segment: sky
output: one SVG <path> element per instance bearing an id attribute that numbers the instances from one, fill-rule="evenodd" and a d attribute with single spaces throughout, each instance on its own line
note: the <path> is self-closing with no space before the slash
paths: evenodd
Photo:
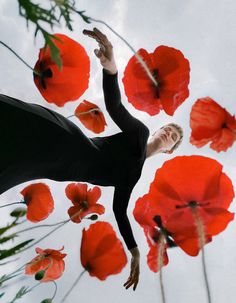
<path id="1" fill-rule="evenodd" d="M 163 112 L 152 117 L 135 109 L 128 101 L 125 95 L 122 80 L 124 69 L 132 54 L 128 47 L 105 26 L 97 23 L 87 24 L 78 16 L 73 15 L 73 33 L 63 27 L 54 29 L 54 33 L 65 33 L 83 45 L 89 55 L 91 67 L 89 87 L 78 101 L 67 103 L 63 108 L 47 103 L 42 97 L 34 84 L 31 71 L 8 51 L 0 46 L 0 73 L 1 93 L 29 102 L 40 104 L 67 116 L 71 115 L 78 104 L 84 99 L 94 102 L 103 110 L 108 126 L 100 136 L 112 135 L 120 131 L 105 110 L 102 88 L 102 68 L 93 51 L 97 46 L 96 42 L 82 34 L 82 29 L 91 29 L 95 26 L 105 33 L 113 45 L 123 103 L 130 113 L 147 125 L 151 133 L 166 123 L 173 122 L 178 123 L 184 128 L 184 141 L 173 155 L 159 154 L 145 161 L 141 177 L 133 190 L 129 204 L 128 213 L 136 241 L 139 245 L 141 266 L 139 284 L 135 292 L 130 287 L 127 291 L 123 286 L 129 275 L 130 263 L 128 263 L 119 275 L 110 276 L 104 282 L 85 274 L 70 296 L 67 302 L 111 302 L 115 303 L 126 302 L 145 303 L 161 302 L 159 279 L 159 275 L 150 271 L 146 262 L 148 247 L 142 230 L 133 217 L 132 212 L 137 198 L 147 193 L 156 171 L 165 161 L 180 155 L 202 155 L 215 159 L 223 165 L 223 170 L 231 179 L 235 188 L 236 180 L 236 144 L 225 152 L 218 153 L 206 146 L 199 149 L 189 143 L 191 130 L 189 126 L 189 115 L 193 104 L 199 98 L 209 96 L 232 114 L 236 113 L 235 99 L 236 65 L 235 55 L 236 51 L 236 42 L 235 38 L 236 28 L 235 18 L 236 12 L 236 4 L 234 0 L 221 1 L 217 0 L 151 0 L 147 1 L 133 0 L 117 0 L 111 1 L 99 0 L 77 1 L 79 10 L 86 10 L 86 15 L 106 22 L 130 43 L 134 49 L 144 48 L 149 52 L 153 52 L 158 45 L 166 45 L 179 49 L 190 62 L 190 96 L 176 111 L 172 118 Z M 236 222 L 234 221 L 228 225 L 227 229 L 205 246 L 206 261 L 213 303 L 235 303 L 236 291 L 235 285 L 236 277 Z M 168 251 L 169 263 L 163 270 L 163 276 L 166 293 L 166 301 L 170 303 L 189 302 L 187 303 L 207 302 L 202 273 L 201 254 L 197 257 L 190 257 L 179 249 L 173 249 Z M 14 49 L 33 67 L 37 60 L 39 48 L 43 47 L 43 40 L 40 34 L 33 40 L 34 26 L 30 25 L 27 31 L 25 20 L 18 14 L 17 0 L 0 0 L 0 39 Z M 58 290 L 55 301 L 59 300 L 68 289 L 82 270 L 79 254 L 82 227 L 89 227 L 90 222 L 84 222 L 80 225 L 69 223 L 36 246 L 44 248 L 60 249 L 64 244 L 65 262 L 65 272 L 58 281 Z M 55 202 L 55 210 L 43 223 L 52 223 L 66 219 L 70 201 L 65 198 L 64 189 L 69 182 L 58 182 L 46 179 L 40 180 L 50 186 Z M 110 222 L 125 247 L 124 242 L 119 233 L 112 211 L 113 187 L 101 187 L 102 195 L 99 202 L 105 206 L 107 212 L 98 219 Z M 54 290 L 52 283 L 45 283 L 18 301 L 23 303 L 37 302 L 51 296 Z M 26 186 L 39 180 L 34 180 L 20 184 L 0 195 L 0 204 L 10 203 L 21 199 L 20 191 Z M 36 255 L 33 248 L 20 255 L 21 259 L 0 268 L 0 274 L 9 273 L 30 260 Z M 32 286 L 37 283 L 31 276 L 23 282 L 17 283 L 8 289 L 1 302 L 8 302 L 22 285 Z M 33 235 L 36 239 L 48 231 L 40 228 L 31 234 L 21 234 L 21 240 L 26 240 Z M 9 221 L 10 208 L 2 208 L 1 213 L 1 227 Z M 90 137 L 96 136 L 84 127 L 75 117 L 71 120 L 77 125 Z M 229 211 L 236 212 L 235 199 Z M 129 262 L 131 257 L 129 251 L 125 248 Z M 32 226 L 31 222 L 25 222 L 25 226 Z M 47 1 L 37 1 L 42 4 Z"/>

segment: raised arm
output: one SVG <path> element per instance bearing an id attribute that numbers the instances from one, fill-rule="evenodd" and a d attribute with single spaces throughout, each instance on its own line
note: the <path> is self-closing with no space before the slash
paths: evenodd
<path id="1" fill-rule="evenodd" d="M 131 132 L 136 131 L 137 133 L 140 129 L 147 128 L 142 122 L 131 115 L 126 109 L 121 102 L 121 97 L 118 82 L 118 73 L 114 57 L 113 51 L 113 47 L 111 43 L 104 34 L 103 34 L 98 30 L 95 27 L 93 31 L 84 30 L 83 33 L 88 36 L 93 38 L 99 43 L 100 49 L 95 49 L 95 54 L 100 60 L 101 64 L 103 67 L 103 86 L 104 96 L 106 108 L 108 112 L 113 120 L 119 127 L 123 132 Z"/>
<path id="2" fill-rule="evenodd" d="M 113 202 L 113 211 L 121 234 L 125 242 L 127 247 L 132 255 L 131 264 L 130 275 L 124 285 L 126 289 L 133 285 L 133 290 L 135 290 L 137 286 L 139 279 L 139 265 L 140 257 L 139 252 L 136 241 L 135 241 L 129 220 L 127 214 L 127 210 L 128 204 L 132 190 L 132 188 L 122 187 L 115 187 Z"/>
<path id="3" fill-rule="evenodd" d="M 110 74 L 103 68 L 103 87 L 104 97 L 106 108 L 109 114 L 113 120 L 119 127 L 123 132 L 132 131 L 138 131 L 145 126 L 142 122 L 131 115 L 121 102 L 121 96 L 119 87 L 118 82 L 118 72 L 115 74 Z"/>

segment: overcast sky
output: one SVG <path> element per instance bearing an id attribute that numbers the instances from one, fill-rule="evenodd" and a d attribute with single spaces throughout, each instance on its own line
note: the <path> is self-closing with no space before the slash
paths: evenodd
<path id="1" fill-rule="evenodd" d="M 156 47 L 162 44 L 180 49 L 191 64 L 190 97 L 178 108 L 173 118 L 163 113 L 151 117 L 147 114 L 136 110 L 127 101 L 121 81 L 125 67 L 132 54 L 125 44 L 104 26 L 96 23 L 86 25 L 78 16 L 73 16 L 73 32 L 58 27 L 54 32 L 66 33 L 84 46 L 90 58 L 91 66 L 89 88 L 79 100 L 68 103 L 62 108 L 47 103 L 41 96 L 32 79 L 32 73 L 6 49 L 0 47 L 0 73 L 1 93 L 32 103 L 37 103 L 52 109 L 68 117 L 83 99 L 96 103 L 104 112 L 108 126 L 101 136 L 114 134 L 120 131 L 105 110 L 102 89 L 102 69 L 92 50 L 97 47 L 96 42 L 82 35 L 83 28 L 91 29 L 95 26 L 105 33 L 112 42 L 119 72 L 119 80 L 123 103 L 130 112 L 145 123 L 152 132 L 167 122 L 176 122 L 183 126 L 185 135 L 183 143 L 173 155 L 158 155 L 146 160 L 143 168 L 142 175 L 134 189 L 129 204 L 128 213 L 141 255 L 141 268 L 140 281 L 135 293 L 131 288 L 127 290 L 122 286 L 129 276 L 130 262 L 119 275 L 110 276 L 103 282 L 86 274 L 82 278 L 79 284 L 70 296 L 67 302 L 110 302 L 117 303 L 124 302 L 147 303 L 160 302 L 159 275 L 150 271 L 146 263 L 148 248 L 143 231 L 133 217 L 132 212 L 137 198 L 147 193 L 156 171 L 165 161 L 178 155 L 189 155 L 196 154 L 211 157 L 223 164 L 223 170 L 231 179 L 235 187 L 236 181 L 236 144 L 225 152 L 217 153 L 206 146 L 198 149 L 189 143 L 190 132 L 189 119 L 191 108 L 197 98 L 209 96 L 234 115 L 236 111 L 236 72 L 236 42 L 235 38 L 236 30 L 236 4 L 234 0 L 151 0 L 147 1 L 133 0 L 88 0 L 77 1 L 79 10 L 86 10 L 86 15 L 105 21 L 127 40 L 136 50 L 143 48 L 152 53 Z M 236 291 L 236 224 L 234 220 L 223 233 L 213 238 L 212 242 L 205 247 L 210 287 L 214 303 L 235 303 Z M 202 276 L 201 257 L 190 257 L 179 249 L 173 249 L 168 251 L 169 263 L 163 271 L 167 303 L 202 303 L 207 302 Z M 43 42 L 40 34 L 33 40 L 34 27 L 30 26 L 27 31 L 25 20 L 18 15 L 17 0 L 0 0 L 0 39 L 13 48 L 33 67 L 38 57 L 38 51 Z M 37 245 L 42 248 L 60 249 L 64 244 L 66 270 L 61 278 L 57 281 L 59 287 L 55 302 L 66 292 L 83 268 L 80 263 L 79 253 L 82 227 L 88 227 L 90 222 L 83 222 L 79 225 L 70 223 Z M 67 210 L 71 204 L 65 197 L 64 190 L 68 182 L 56 182 L 45 179 L 40 179 L 50 186 L 55 202 L 55 212 L 42 223 L 53 223 L 67 218 Z M 100 201 L 106 208 L 106 212 L 100 219 L 111 223 L 122 241 L 112 211 L 113 187 L 101 187 L 102 193 Z M 36 302 L 51 296 L 54 290 L 52 283 L 45 283 L 19 301 L 27 303 Z M 22 198 L 19 192 L 27 185 L 39 181 L 35 180 L 14 187 L 0 196 L 0 204 L 17 201 Z M 33 248 L 20 255 L 21 261 L 0 268 L 0 274 L 9 273 L 36 256 Z M 23 285 L 31 286 L 37 283 L 31 276 L 25 281 L 10 288 L 1 301 L 6 302 L 13 298 L 17 290 Z M 9 208 L 1 209 L 1 226 L 9 222 Z M 21 236 L 22 241 L 34 235 L 36 239 L 48 230 L 42 229 Z M 72 119 L 90 137 L 96 136 L 84 128 L 76 118 Z M 236 206 L 234 201 L 229 209 L 234 213 Z M 124 244 L 129 260 L 131 256 Z M 27 222 L 27 226 L 33 225 Z M 47 1 L 37 1 L 42 3 Z"/>

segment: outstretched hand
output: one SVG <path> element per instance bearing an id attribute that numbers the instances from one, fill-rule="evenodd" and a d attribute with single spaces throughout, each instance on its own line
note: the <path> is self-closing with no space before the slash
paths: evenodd
<path id="1" fill-rule="evenodd" d="M 94 39 L 98 42 L 100 48 L 94 50 L 95 55 L 100 59 L 101 64 L 109 73 L 114 74 L 117 72 L 117 69 L 114 57 L 113 51 L 113 47 L 111 43 L 103 33 L 96 28 L 94 28 L 93 31 L 88 30 L 84 29 L 82 33 Z"/>
<path id="2" fill-rule="evenodd" d="M 133 288 L 133 290 L 135 290 L 139 281 L 139 275 L 140 271 L 139 266 L 139 256 L 132 256 L 131 263 L 131 268 L 130 275 L 128 279 L 123 286 L 127 289 L 131 286 L 134 285 Z"/>

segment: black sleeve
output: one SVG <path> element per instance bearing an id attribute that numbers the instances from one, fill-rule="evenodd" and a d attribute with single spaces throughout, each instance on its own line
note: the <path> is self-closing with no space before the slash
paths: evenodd
<path id="1" fill-rule="evenodd" d="M 117 76 L 118 76 L 118 71 L 117 73 L 113 75 L 109 74 L 103 68 L 103 89 L 106 108 L 109 114 L 113 120 L 119 127 L 123 132 L 131 132 L 140 130 L 140 128 L 147 128 L 142 122 L 131 115 L 126 109 L 121 102 L 121 96 L 119 88 Z"/>
<path id="2" fill-rule="evenodd" d="M 137 246 L 137 244 L 134 238 L 130 223 L 127 214 L 127 209 L 129 200 L 132 190 L 132 188 L 120 187 L 115 187 L 114 197 L 113 202 L 113 210 L 119 229 L 120 232 L 125 242 L 127 247 L 129 250 Z"/>

